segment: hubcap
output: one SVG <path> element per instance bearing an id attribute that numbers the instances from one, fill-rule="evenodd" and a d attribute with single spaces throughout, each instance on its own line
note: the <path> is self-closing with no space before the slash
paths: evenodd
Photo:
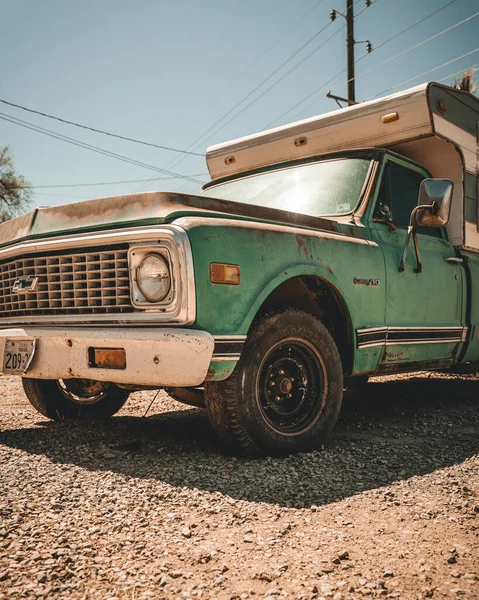
<path id="1" fill-rule="evenodd" d="M 93 404 L 98 402 L 106 396 L 108 388 L 111 387 L 109 383 L 86 379 L 75 379 L 63 380 L 61 379 L 56 382 L 62 394 L 68 399 L 79 404 Z"/>
<path id="2" fill-rule="evenodd" d="M 279 432 L 289 434 L 295 434 L 309 427 L 316 419 L 321 411 L 325 380 L 323 363 L 315 348 L 303 340 L 284 340 L 272 348 L 263 361 L 259 371 L 257 390 L 259 407 L 268 424 Z"/>

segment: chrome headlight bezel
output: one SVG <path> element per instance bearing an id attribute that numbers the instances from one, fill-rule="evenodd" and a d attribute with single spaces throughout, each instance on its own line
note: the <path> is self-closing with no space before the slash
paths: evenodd
<path id="1" fill-rule="evenodd" d="M 168 295 L 171 288 L 171 275 L 168 261 L 162 255 L 155 252 L 146 254 L 136 270 L 135 276 L 138 290 L 145 300 L 153 304 L 157 304 L 163 301 Z M 151 278 L 144 273 L 153 262 L 157 262 L 156 269 L 158 275 L 155 275 L 155 280 L 158 279 L 158 292 L 147 289 L 149 281 L 151 286 Z"/>
<path id="2" fill-rule="evenodd" d="M 168 243 L 162 240 L 161 244 L 136 244 L 131 246 L 128 253 L 130 276 L 130 291 L 132 305 L 136 308 L 144 310 L 150 310 L 158 312 L 175 312 L 177 306 L 180 301 L 178 288 L 174 270 L 174 259 Z M 155 255 L 164 260 L 167 266 L 169 274 L 169 287 L 167 293 L 161 300 L 153 301 L 149 299 L 142 289 L 138 277 L 138 271 L 142 263 L 149 255 Z"/>

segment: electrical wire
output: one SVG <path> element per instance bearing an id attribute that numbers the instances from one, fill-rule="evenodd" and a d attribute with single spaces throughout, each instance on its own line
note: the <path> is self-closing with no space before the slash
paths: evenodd
<path id="1" fill-rule="evenodd" d="M 109 132 L 89 126 L 84 125 L 68 120 L 40 111 L 23 106 L 0 98 L 0 103 L 23 110 L 24 111 L 35 114 L 63 123 L 104 135 L 124 140 L 143 145 L 186 155 L 199 156 L 203 156 L 203 154 L 185 150 L 181 150 L 166 146 L 148 142 L 125 136 Z"/>
<path id="2" fill-rule="evenodd" d="M 438 83 L 440 83 L 458 75 L 464 73 L 464 69 L 461 69 L 457 71 L 437 80 Z M 472 73 L 479 71 L 479 63 L 477 63 L 466 69 Z"/>
<path id="3" fill-rule="evenodd" d="M 0 119 L 42 134 L 52 138 L 60 140 L 73 145 L 87 149 L 96 153 L 111 157 L 131 164 L 178 178 L 197 183 L 202 184 L 203 182 L 194 178 L 163 169 L 107 150 L 90 144 L 85 143 L 70 137 L 59 134 L 47 129 L 0 112 Z"/>
<path id="4" fill-rule="evenodd" d="M 214 135 L 220 131 L 238 117 L 259 100 L 299 67 L 314 54 L 324 46 L 328 42 L 345 29 L 344 25 L 322 43 L 314 49 L 302 59 L 294 66 L 271 85 L 233 117 L 221 126 L 221 128 L 212 133 Z M 328 27 L 332 23 L 328 23 L 310 39 L 314 39 Z M 369 6 L 368 5 L 360 11 L 356 16 L 357 19 Z M 275 71 L 270 75 L 272 76 L 290 60 L 289 59 Z M 303 47 L 294 54 L 291 58 L 297 55 L 309 42 L 303 46 Z M 353 3 L 356 5 L 363 0 L 357 0 Z M 379 0 L 374 0 L 370 5 L 374 4 Z M 262 85 L 271 77 L 269 77 L 260 85 Z"/>
<path id="5" fill-rule="evenodd" d="M 436 34 L 405 50 L 359 74 L 353 78 L 349 79 L 348 83 L 374 71 L 379 68 L 399 58 L 437 38 L 454 29 L 479 16 L 479 11 L 460 21 Z"/>
<path id="6" fill-rule="evenodd" d="M 232 118 L 222 125 L 222 127 L 214 132 L 215 134 L 225 127 L 263 97 L 267 93 L 282 81 L 306 60 L 342 31 L 344 30 L 345 26 L 343 26 L 330 36 L 319 46 L 302 59 L 302 61 L 296 65 L 291 69 L 284 74 L 281 78 L 276 81 L 270 86 L 263 91 L 258 97 L 253 100 L 248 104 L 239 112 Z"/>
<path id="7" fill-rule="evenodd" d="M 291 107 L 265 126 L 265 130 L 269 128 L 298 107 L 301 104 L 322 90 L 336 79 L 345 73 L 346 73 L 346 69 L 343 69 L 335 75 L 300 101 Z M 379 0 L 374 0 L 371 4 L 362 9 L 356 16 L 355 18 L 359 17 L 370 5 L 374 4 Z M 353 4 L 357 4 L 360 0 L 355 0 L 357 1 Z M 304 110 L 312 105 L 310 103 Z M 456 1 L 458 0 L 451 0 Z"/>
<path id="8" fill-rule="evenodd" d="M 313 96 L 314 96 L 322 90 L 341 75 L 345 74 L 347 69 L 344 69 L 338 73 L 331 78 L 313 91 L 300 101 L 294 105 L 284 112 L 273 121 L 264 127 L 267 129 L 271 127 L 280 120 L 294 110 Z M 301 110 L 306 110 L 312 104 L 309 104 Z"/>
<path id="9" fill-rule="evenodd" d="M 406 28 L 395 34 L 374 47 L 375 52 L 390 42 L 396 39 L 405 33 L 434 16 L 440 12 L 453 4 L 459 0 L 451 0 L 441 7 L 435 10 Z M 357 63 L 359 62 L 368 56 L 368 53 L 366 53 L 355 62 Z"/>
<path id="10" fill-rule="evenodd" d="M 475 17 L 479 15 L 479 13 L 475 13 L 475 14 L 434 35 L 427 39 L 395 56 L 388 59 L 366 71 L 358 75 L 353 79 L 356 79 L 372 71 L 413 50 L 459 26 Z M 341 71 L 332 78 L 309 94 L 304 98 L 277 118 L 266 127 L 267 128 L 281 119 L 310 98 L 318 93 L 334 80 L 346 72 L 346 68 Z M 312 105 L 312 103 L 301 109 L 304 111 Z M 401 33 L 405 33 L 408 29 L 401 31 Z"/>
<path id="11" fill-rule="evenodd" d="M 329 20 L 323 27 L 305 42 L 291 55 L 284 61 L 246 95 L 242 97 L 239 101 L 187 146 L 187 150 L 191 149 L 196 150 L 214 129 L 216 134 L 225 126 L 234 120 L 238 115 L 235 116 L 217 130 L 216 127 L 226 119 L 238 108 L 269 81 L 283 68 L 299 54 L 325 30 L 333 23 Z M 177 166 L 185 157 L 177 157 L 166 164 L 165 168 Z M 137 189 L 140 190 L 144 188 L 146 184 L 143 184 Z"/>
<path id="12" fill-rule="evenodd" d="M 222 93 L 214 98 L 215 103 L 224 97 L 229 90 L 265 56 L 283 40 L 288 35 L 295 29 L 313 12 L 326 0 L 319 0 L 316 4 L 305 13 L 299 20 L 280 36 L 265 50 L 250 63 L 230 84 L 223 88 Z M 197 113 L 191 118 L 191 121 L 195 121 L 212 103 L 208 103 Z"/>
<path id="13" fill-rule="evenodd" d="M 444 63 L 431 69 L 404 81 L 400 83 L 385 89 L 371 97 L 367 99 L 369 100 L 381 96 L 387 92 L 401 87 L 413 81 L 431 73 L 442 68 L 469 56 L 478 52 L 479 52 L 479 46 L 477 48 L 458 57 Z"/>
<path id="14" fill-rule="evenodd" d="M 188 148 L 195 147 L 203 142 L 200 142 L 221 123 L 226 119 L 238 108 L 277 74 L 282 69 L 300 53 L 314 40 L 328 27 L 332 24 L 329 22 L 310 38 L 297 50 L 293 54 L 274 70 L 255 87 L 224 114 L 212 125 L 208 128 L 189 145 Z M 232 118 L 224 125 L 222 127 L 231 122 Z"/>

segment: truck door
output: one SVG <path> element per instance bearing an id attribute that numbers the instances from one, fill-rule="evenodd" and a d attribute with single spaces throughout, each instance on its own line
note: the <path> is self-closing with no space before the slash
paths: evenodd
<path id="1" fill-rule="evenodd" d="M 386 289 L 384 347 L 380 364 L 383 371 L 394 371 L 398 364 L 412 363 L 419 368 L 447 366 L 453 364 L 465 334 L 463 327 L 463 269 L 455 259 L 455 252 L 447 237 L 446 229 L 434 228 L 418 228 L 418 239 L 423 269 L 421 273 L 415 273 L 416 259 L 412 243 L 409 251 L 404 272 L 398 272 L 411 212 L 416 205 L 421 181 L 429 175 L 420 168 L 389 156 L 384 164 L 370 218 L 372 237 L 382 249 L 385 263 Z"/>

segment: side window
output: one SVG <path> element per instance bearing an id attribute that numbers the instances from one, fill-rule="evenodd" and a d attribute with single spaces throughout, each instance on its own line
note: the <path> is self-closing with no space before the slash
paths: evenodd
<path id="1" fill-rule="evenodd" d="M 392 162 L 389 162 L 386 166 L 383 176 L 373 217 L 377 221 L 390 221 L 399 228 L 408 228 L 411 213 L 417 204 L 420 185 L 425 178 L 421 173 L 406 168 Z M 441 237 L 441 230 L 438 228 L 431 228 L 419 227 L 418 233 L 431 235 L 435 237 Z"/>

